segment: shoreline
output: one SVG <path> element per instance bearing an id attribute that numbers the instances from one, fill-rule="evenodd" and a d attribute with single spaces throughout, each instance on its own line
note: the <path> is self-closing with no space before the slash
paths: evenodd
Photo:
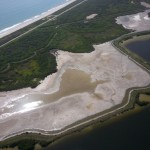
<path id="1" fill-rule="evenodd" d="M 22 22 L 16 24 L 12 26 L 5 28 L 1 30 L 0 31 L 0 38 L 2 38 L 10 34 L 23 28 L 35 22 L 45 18 L 45 17 L 49 17 L 47 16 L 51 15 L 61 9 L 76 1 L 77 0 L 68 0 L 70 1 L 66 1 L 65 3 L 58 6 L 52 8 L 45 12 L 44 12 L 37 16 L 32 17 Z M 54 18 L 49 18 L 52 19 Z"/>

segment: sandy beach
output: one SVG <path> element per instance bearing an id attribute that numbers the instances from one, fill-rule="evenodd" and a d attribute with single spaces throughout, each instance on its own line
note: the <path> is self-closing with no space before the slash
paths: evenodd
<path id="1" fill-rule="evenodd" d="M 65 1 L 67 2 L 63 4 L 53 8 L 45 12 L 44 12 L 41 14 L 37 16 L 35 16 L 29 19 L 17 24 L 12 26 L 0 31 L 0 38 L 1 38 L 10 34 L 29 25 L 48 16 L 53 14 L 55 12 L 63 8 L 72 3 L 76 1 L 77 0 L 68 0 L 70 1 Z"/>

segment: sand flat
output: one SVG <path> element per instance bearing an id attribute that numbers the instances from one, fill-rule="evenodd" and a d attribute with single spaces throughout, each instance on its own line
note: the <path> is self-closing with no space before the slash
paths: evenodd
<path id="1" fill-rule="evenodd" d="M 147 8 L 150 8 L 150 4 L 143 1 L 142 3 L 141 1 L 141 5 Z"/>
<path id="2" fill-rule="evenodd" d="M 1 141 L 5 136 L 26 129 L 40 129 L 48 131 L 55 131 L 60 130 L 69 125 L 85 118 L 103 111 L 113 107 L 122 102 L 124 96 L 127 89 L 133 87 L 142 87 L 147 86 L 150 82 L 150 75 L 146 71 L 141 68 L 118 51 L 111 45 L 111 41 L 103 44 L 98 45 L 94 45 L 95 50 L 90 53 L 80 53 L 76 54 L 62 51 L 58 51 L 57 61 L 58 67 L 58 72 L 46 78 L 37 88 L 33 89 L 28 88 L 26 89 L 0 93 L 1 97 L 0 98 L 1 107 L 0 108 L 0 137 Z M 7 130 L 3 130 L 7 124 Z M 10 126 L 11 122 L 13 123 L 13 126 Z"/>
<path id="3" fill-rule="evenodd" d="M 148 12 L 149 14 L 150 10 L 149 8 L 148 10 L 146 10 L 143 12 L 137 13 L 137 14 L 122 16 L 120 16 L 116 18 L 116 22 L 117 24 L 121 24 L 124 28 L 129 29 L 136 31 L 143 31 L 150 30 L 150 17 L 148 17 Z"/>

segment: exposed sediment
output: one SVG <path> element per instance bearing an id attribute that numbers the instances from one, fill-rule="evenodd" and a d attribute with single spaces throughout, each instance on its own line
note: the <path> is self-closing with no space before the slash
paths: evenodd
<path id="1" fill-rule="evenodd" d="M 88 117 L 104 111 L 122 103 L 126 90 L 132 87 L 140 87 L 147 86 L 150 82 L 150 76 L 147 72 L 137 65 L 126 56 L 122 54 L 111 45 L 111 41 L 103 44 L 98 45 L 94 45 L 95 50 L 91 53 L 77 54 L 67 52 L 59 51 L 57 56 L 58 72 L 54 74 L 47 77 L 37 88 L 33 89 L 28 88 L 26 89 L 0 93 L 0 136 L 1 140 L 6 136 L 13 133 L 27 129 L 39 129 L 49 131 L 55 131 L 60 130 L 71 124 Z"/>
<path id="2" fill-rule="evenodd" d="M 116 18 L 116 22 L 117 24 L 121 24 L 124 28 L 133 30 L 134 31 L 143 31 L 150 30 L 150 18 L 148 16 L 149 11 L 150 13 L 150 9 L 147 9 L 149 10 L 145 10 L 144 12 L 137 13 L 137 14 L 122 16 L 120 16 Z"/>

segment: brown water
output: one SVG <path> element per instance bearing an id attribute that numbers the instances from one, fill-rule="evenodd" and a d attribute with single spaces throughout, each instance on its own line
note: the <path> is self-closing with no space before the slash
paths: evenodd
<path id="1" fill-rule="evenodd" d="M 96 87 L 99 82 L 97 81 L 98 82 L 93 82 L 92 84 L 90 75 L 80 70 L 73 69 L 69 69 L 63 74 L 62 79 L 60 85 L 59 91 L 49 95 L 46 95 L 45 94 L 44 99 L 46 102 L 55 101 L 63 97 L 69 96 L 74 94 L 86 92 L 94 92 L 94 91 Z"/>
<path id="2" fill-rule="evenodd" d="M 31 94 L 27 95 L 24 97 L 19 99 L 19 100 L 11 102 L 9 105 L 13 105 L 13 107 L 8 108 L 10 107 L 3 108 L 3 110 L 0 110 L 0 115 L 5 113 L 22 112 L 29 111 L 33 109 L 47 104 L 58 100 L 60 99 L 74 94 L 86 92 L 93 93 L 98 84 L 101 84 L 108 81 L 99 81 L 91 82 L 91 76 L 85 72 L 80 70 L 74 69 L 67 69 L 62 76 L 59 89 L 57 92 L 50 94 Z"/>

